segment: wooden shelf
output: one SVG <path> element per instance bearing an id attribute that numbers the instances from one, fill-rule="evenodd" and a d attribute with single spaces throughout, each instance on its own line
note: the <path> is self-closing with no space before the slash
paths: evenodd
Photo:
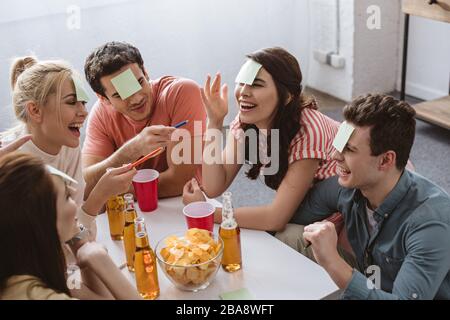
<path id="1" fill-rule="evenodd" d="M 402 9 L 404 13 L 444 22 L 450 22 L 450 0 L 439 0 L 435 3 L 430 5 L 428 0 L 403 0 L 403 4 Z"/>
<path id="2" fill-rule="evenodd" d="M 443 98 L 431 101 L 424 102 L 414 105 L 416 112 L 416 116 L 420 119 L 445 128 L 450 130 L 450 96 L 448 96 Z"/>
<path id="3" fill-rule="evenodd" d="M 402 71 L 401 98 L 403 101 L 405 97 L 406 79 L 407 57 L 409 26 L 409 16 L 411 15 L 418 16 L 434 20 L 450 23 L 450 0 L 402 0 L 402 10 L 405 14 L 405 23 L 403 48 Z M 424 102 L 414 105 L 417 117 L 418 118 L 450 130 L 450 96 L 448 96 L 443 98 L 431 101 Z"/>

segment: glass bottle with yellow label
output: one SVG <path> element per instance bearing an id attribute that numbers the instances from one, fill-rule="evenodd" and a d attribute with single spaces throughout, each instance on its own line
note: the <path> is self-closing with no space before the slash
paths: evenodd
<path id="1" fill-rule="evenodd" d="M 144 299 L 153 300 L 159 296 L 160 292 L 157 270 L 157 265 L 155 253 L 150 246 L 144 219 L 140 217 L 135 220 L 135 234 L 136 248 L 134 261 L 136 284 L 139 293 Z"/>
<path id="2" fill-rule="evenodd" d="M 135 242 L 135 229 L 134 222 L 137 217 L 137 214 L 134 207 L 134 199 L 133 194 L 129 193 L 124 195 L 125 204 L 126 204 L 125 216 L 124 237 L 123 239 L 126 258 L 127 266 L 129 271 L 134 272 L 134 257 L 136 245 Z"/>
<path id="3" fill-rule="evenodd" d="M 223 241 L 224 245 L 223 255 L 221 264 L 223 269 L 228 272 L 234 272 L 240 270 L 242 267 L 241 246 L 240 235 L 240 230 L 234 217 L 231 196 L 231 192 L 225 192 L 223 195 L 222 222 L 219 230 L 219 234 Z"/>

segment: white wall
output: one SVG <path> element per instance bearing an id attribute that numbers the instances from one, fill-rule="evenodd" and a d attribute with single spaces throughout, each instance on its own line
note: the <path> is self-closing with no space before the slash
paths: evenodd
<path id="1" fill-rule="evenodd" d="M 406 93 L 412 96 L 426 100 L 434 99 L 448 95 L 449 90 L 450 74 L 450 23 L 446 23 L 418 17 L 410 16 L 410 22 L 408 52 L 408 62 L 406 88 Z"/>
<path id="2" fill-rule="evenodd" d="M 310 54 L 309 85 L 314 88 L 323 91 L 347 101 L 361 94 L 369 92 L 383 92 L 388 93 L 400 88 L 401 61 L 403 42 L 403 18 L 400 1 L 384 0 L 341 0 L 340 16 L 341 20 L 341 30 L 340 34 L 341 54 L 346 58 L 346 65 L 344 69 L 335 69 L 314 60 L 312 50 Z M 407 94 L 427 100 L 433 99 L 447 95 L 449 88 L 450 64 L 450 24 L 417 17 L 411 16 L 408 55 L 407 83 L 406 90 Z M 330 37 L 334 36 L 333 24 L 321 21 L 325 19 L 333 20 L 335 14 L 331 5 L 335 0 L 317 0 L 316 5 L 325 2 L 324 11 L 321 15 L 313 15 L 310 20 L 313 25 L 320 24 L 323 31 Z M 370 5 L 377 5 L 381 10 L 381 29 L 368 30 L 366 23 L 369 16 L 366 11 Z M 311 26 L 312 49 L 323 46 L 329 48 L 330 39 L 326 37 L 320 40 L 314 39 L 314 26 Z"/>
<path id="3" fill-rule="evenodd" d="M 354 5 L 353 0 L 341 0 L 339 13 L 341 24 L 339 36 L 340 38 L 340 54 L 345 58 L 346 62 L 344 69 L 336 69 L 328 65 L 321 64 L 313 58 L 313 53 L 314 47 L 311 47 L 308 76 L 308 85 L 313 88 L 330 94 L 343 100 L 350 100 L 352 95 L 353 81 L 353 63 L 354 43 L 353 39 L 354 27 Z M 332 0 L 322 1 L 326 3 L 323 8 L 313 8 L 321 3 L 315 4 L 311 1 L 310 13 L 311 25 L 326 25 L 328 29 L 322 29 L 323 32 L 334 36 L 336 26 L 332 23 L 327 22 L 326 20 L 335 21 L 336 11 L 336 1 Z M 319 48 L 329 48 L 333 40 L 325 37 L 326 44 L 317 43 L 315 46 Z M 314 31 L 312 26 L 310 36 L 311 38 L 319 36 Z M 321 15 L 315 14 L 316 10 L 323 10 Z M 318 40 L 311 40 L 314 43 Z"/>
<path id="4" fill-rule="evenodd" d="M 355 22 L 354 45 L 354 72 L 352 98 L 369 92 L 376 93 L 386 93 L 394 91 L 396 87 L 396 79 L 400 66 L 397 58 L 400 53 L 399 49 L 401 44 L 400 37 L 400 22 L 399 13 L 401 9 L 400 1 L 384 0 L 355 0 Z M 368 6 L 377 6 L 380 10 L 380 29 L 368 28 L 367 23 L 370 16 L 373 12 L 367 13 Z"/>
<path id="5" fill-rule="evenodd" d="M 61 14 L 66 13 L 68 7 L 72 5 L 76 5 L 83 9 L 98 7 L 100 7 L 116 3 L 121 3 L 131 1 L 129 0 L 95 0 L 95 2 L 90 0 L 79 0 L 75 1 L 69 0 L 42 0 L 38 1 L 24 0 L 15 0 L 13 3 L 5 1 L 0 2 L 0 23 L 20 21 L 40 17 L 47 17 L 50 15 Z"/>
<path id="6" fill-rule="evenodd" d="M 10 126 L 13 116 L 10 104 L 9 81 L 9 70 L 10 58 L 33 52 L 42 59 L 60 57 L 70 61 L 78 70 L 82 70 L 85 58 L 93 48 L 107 41 L 114 40 L 124 40 L 132 43 L 140 48 L 152 79 L 166 74 L 186 76 L 202 84 L 207 73 L 222 72 L 225 80 L 233 89 L 235 77 L 245 59 L 245 55 L 259 48 L 277 45 L 285 47 L 300 60 L 305 79 L 307 79 L 309 55 L 308 27 L 309 25 L 307 0 L 191 0 L 187 1 L 171 0 L 117 0 L 112 4 L 105 5 L 106 1 L 92 3 L 87 1 L 23 0 L 12 2 L 0 1 L 0 36 L 2 43 L 0 50 L 0 130 Z M 81 30 L 71 30 L 66 29 L 67 16 L 65 9 L 68 4 L 81 4 Z M 230 92 L 231 110 L 228 122 L 237 112 Z"/>
<path id="7" fill-rule="evenodd" d="M 339 36 L 340 42 L 340 55 L 345 58 L 345 67 L 341 69 L 336 69 L 328 65 L 322 64 L 313 59 L 313 52 L 310 52 L 310 64 L 308 84 L 312 87 L 342 99 L 348 101 L 359 95 L 371 92 L 390 92 L 395 90 L 399 65 L 398 60 L 400 39 L 399 35 L 400 29 L 400 2 L 389 0 L 340 0 L 340 19 L 341 23 Z M 323 9 L 325 13 L 321 15 L 311 16 L 312 24 L 329 25 L 329 30 L 323 31 L 331 35 L 335 34 L 332 24 L 321 21 L 325 19 L 333 20 L 335 13 L 334 8 L 330 4 L 337 2 L 333 0 L 320 0 L 326 4 Z M 380 10 L 380 29 L 370 29 L 366 26 L 371 14 L 367 12 L 367 8 L 373 5 L 377 6 Z M 312 39 L 312 47 L 317 46 Z M 315 30 L 312 25 L 311 30 Z"/>

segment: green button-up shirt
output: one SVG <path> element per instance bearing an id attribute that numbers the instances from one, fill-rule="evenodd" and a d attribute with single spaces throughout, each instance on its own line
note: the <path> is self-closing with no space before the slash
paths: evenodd
<path id="1" fill-rule="evenodd" d="M 342 299 L 450 299 L 450 197 L 444 190 L 422 176 L 405 170 L 394 188 L 374 213 L 377 224 L 371 236 L 369 233 L 366 208 L 367 200 L 359 190 L 345 188 L 339 185 L 337 176 L 315 184 L 290 222 L 305 225 L 324 219 L 336 211 L 343 213 L 349 241 L 356 256 L 359 270 L 363 271 L 366 275 L 357 270 L 354 271 L 350 282 L 342 295 Z M 373 266 L 378 266 L 381 278 L 379 289 L 375 288 L 369 284 L 366 277 L 375 276 Z"/>

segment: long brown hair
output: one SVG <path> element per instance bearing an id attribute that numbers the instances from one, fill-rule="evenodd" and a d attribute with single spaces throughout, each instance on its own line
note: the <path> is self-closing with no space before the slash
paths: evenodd
<path id="1" fill-rule="evenodd" d="M 271 75 L 275 83 L 278 96 L 278 104 L 276 107 L 277 111 L 272 124 L 271 129 L 278 129 L 280 138 L 279 145 L 279 169 L 277 173 L 273 175 L 265 175 L 265 184 L 275 190 L 278 188 L 287 172 L 289 164 L 289 150 L 291 141 L 300 130 L 300 121 L 301 113 L 303 108 L 312 108 L 317 109 L 316 105 L 313 99 L 307 99 L 302 94 L 302 75 L 299 63 L 296 58 L 284 49 L 279 47 L 273 47 L 259 50 L 246 56 L 261 64 L 266 71 Z M 249 171 L 246 173 L 247 177 L 254 180 L 258 177 L 263 166 L 259 158 L 259 149 L 257 164 L 253 164 Z M 256 125 L 241 123 L 241 128 L 245 131 L 252 128 L 258 132 Z M 271 150 L 270 135 L 269 131 L 267 146 L 267 156 L 270 157 L 275 150 Z M 249 159 L 249 150 L 248 139 L 246 139 L 245 146 L 246 159 Z"/>
<path id="2" fill-rule="evenodd" d="M 2 208 L 0 215 L 0 255 L 2 259 L 0 266 L 0 294 L 5 288 L 8 278 L 17 275 L 29 275 L 37 277 L 50 288 L 60 293 L 70 294 L 65 280 L 66 264 L 62 246 L 57 231 L 56 193 L 53 182 L 42 161 L 35 157 L 24 153 L 14 152 L 0 158 L 0 201 Z"/>

